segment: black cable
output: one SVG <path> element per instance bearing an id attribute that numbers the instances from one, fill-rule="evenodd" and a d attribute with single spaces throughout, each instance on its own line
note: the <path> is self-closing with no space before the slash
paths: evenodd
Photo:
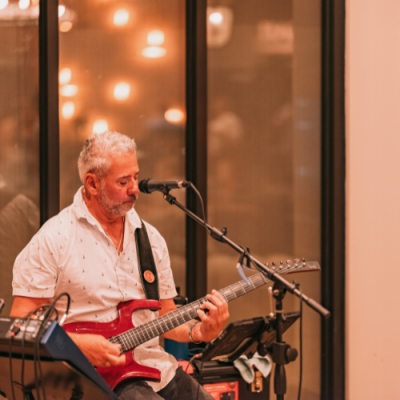
<path id="1" fill-rule="evenodd" d="M 205 210 L 203 201 L 202 197 L 200 193 L 197 189 L 193 184 L 194 183 L 190 182 L 190 187 L 194 190 L 200 201 L 201 207 L 202 208 L 203 220 L 204 227 L 205 227 L 207 232 L 211 237 L 211 231 L 207 224 L 207 220 Z"/>
<path id="2" fill-rule="evenodd" d="M 188 362 L 188 363 L 184 371 L 186 374 L 187 372 L 187 370 L 190 364 L 192 364 L 193 360 L 196 358 L 197 354 L 195 354 Z M 198 387 L 196 399 L 198 400 L 199 396 L 200 388 L 200 384 L 198 381 Z M 194 367 L 193 369 L 193 374 L 194 372 Z"/>
<path id="3" fill-rule="evenodd" d="M 24 348 L 25 342 L 25 338 L 26 332 L 30 322 L 31 322 L 31 315 L 35 313 L 37 309 L 36 310 L 29 312 L 24 318 L 23 326 L 24 325 L 25 326 L 22 338 L 21 345 L 21 356 L 22 360 L 21 365 L 21 384 L 23 388 L 24 386 L 24 377 L 25 357 L 25 346 Z M 25 320 L 26 322 L 26 327 L 25 324 Z"/>
<path id="4" fill-rule="evenodd" d="M 9 352 L 9 359 L 10 377 L 10 381 L 12 393 L 12 396 L 13 400 L 15 400 L 15 395 L 13 378 L 12 361 L 12 336 L 10 337 Z"/>
<path id="5" fill-rule="evenodd" d="M 65 313 L 66 316 L 69 312 L 70 304 L 70 297 L 68 293 L 64 292 L 57 296 L 49 306 L 46 312 L 44 312 L 43 319 L 40 325 L 34 346 L 34 353 L 35 377 L 37 384 L 39 383 L 37 387 L 37 392 L 38 400 L 41 400 L 40 389 L 40 382 L 43 383 L 43 376 L 39 351 L 40 351 L 40 342 L 42 335 L 47 327 L 48 322 L 50 321 L 54 311 L 58 321 L 58 312 L 55 308 L 55 305 L 60 298 L 67 295 L 67 307 Z M 42 392 L 44 400 L 46 400 L 46 396 L 45 392 L 44 385 L 42 384 Z M 36 364 L 39 372 L 39 382 L 37 381 L 36 368 Z"/>
<path id="6" fill-rule="evenodd" d="M 298 285 L 298 288 L 300 292 L 300 333 L 299 358 L 300 366 L 299 379 L 298 400 L 300 400 L 301 394 L 302 381 L 303 369 L 303 353 L 302 349 L 303 343 L 303 334 L 302 330 L 303 326 L 303 314 L 302 305 L 303 305 L 301 289 L 300 290 L 300 285 Z"/>

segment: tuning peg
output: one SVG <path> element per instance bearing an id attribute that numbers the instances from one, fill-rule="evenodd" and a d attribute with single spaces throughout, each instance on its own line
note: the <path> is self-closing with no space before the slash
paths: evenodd
<path id="1" fill-rule="evenodd" d="M 279 269 L 282 269 L 283 267 L 283 263 L 284 262 L 280 261 L 280 265 Z"/>

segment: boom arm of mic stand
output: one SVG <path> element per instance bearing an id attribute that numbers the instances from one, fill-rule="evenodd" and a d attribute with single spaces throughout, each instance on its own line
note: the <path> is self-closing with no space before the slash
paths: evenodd
<path id="1" fill-rule="evenodd" d="M 280 275 L 274 272 L 274 271 L 267 267 L 253 256 L 249 255 L 249 257 L 256 267 L 261 272 L 269 279 L 275 282 L 282 284 L 287 290 L 303 300 L 309 307 L 313 309 L 326 319 L 330 318 L 330 311 L 314 300 L 305 295 L 298 290 L 295 285 L 290 283 Z M 214 239 L 227 244 L 239 253 L 243 253 L 243 247 L 238 245 L 227 237 L 224 232 L 212 227 L 199 217 L 177 201 L 175 197 L 169 194 L 169 190 L 164 193 L 164 199 L 171 204 L 175 205 L 183 211 L 195 221 L 207 229 L 210 234 Z"/>

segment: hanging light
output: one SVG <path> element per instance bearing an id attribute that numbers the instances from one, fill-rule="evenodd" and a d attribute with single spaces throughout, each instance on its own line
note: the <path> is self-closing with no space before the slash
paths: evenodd
<path id="1" fill-rule="evenodd" d="M 108 124 L 106 120 L 96 120 L 93 125 L 93 133 L 98 133 L 96 134 L 102 133 L 108 130 Z"/>
<path id="2" fill-rule="evenodd" d="M 0 0 L 0 10 L 6 8 L 8 4 L 8 0 Z"/>
<path id="3" fill-rule="evenodd" d="M 164 34 L 162 31 L 158 30 L 153 30 L 148 33 L 147 38 L 147 42 L 149 46 L 145 48 L 142 52 L 142 55 L 147 58 L 158 58 L 163 57 L 166 53 L 166 49 L 158 46 L 162 45 L 164 42 Z"/>
<path id="4" fill-rule="evenodd" d="M 70 31 L 72 27 L 73 23 L 69 21 L 65 21 L 61 23 L 59 27 L 60 31 L 64 33 Z"/>
<path id="5" fill-rule="evenodd" d="M 123 9 L 120 9 L 116 11 L 114 15 L 113 20 L 114 25 L 119 26 L 123 26 L 127 24 L 129 20 L 129 13 L 127 10 Z"/>
<path id="6" fill-rule="evenodd" d="M 208 47 L 215 48 L 220 48 L 226 45 L 229 41 L 232 35 L 233 25 L 233 11 L 231 8 L 224 6 L 207 6 L 207 41 Z"/>
<path id="7" fill-rule="evenodd" d="M 153 46 L 159 46 L 163 44 L 164 42 L 164 34 L 162 31 L 158 30 L 154 30 L 150 32 L 149 32 L 147 36 L 147 41 L 148 45 Z"/>
<path id="8" fill-rule="evenodd" d="M 69 68 L 62 68 L 59 75 L 59 82 L 61 85 L 65 85 L 69 83 L 71 79 L 71 69 Z"/>
<path id="9" fill-rule="evenodd" d="M 184 121 L 185 115 L 181 110 L 175 108 L 171 108 L 166 111 L 164 115 L 165 120 L 171 123 L 178 124 Z"/>
<path id="10" fill-rule="evenodd" d="M 223 19 L 223 15 L 219 12 L 214 12 L 209 15 L 209 20 L 212 24 L 216 25 L 220 25 L 222 23 Z"/>
<path id="11" fill-rule="evenodd" d="M 151 47 L 147 47 L 142 51 L 142 55 L 145 57 L 150 58 L 158 58 L 162 57 L 166 54 L 166 50 L 163 48 L 156 46 L 149 46 Z"/>
<path id="12" fill-rule="evenodd" d="M 58 16 L 61 17 L 64 15 L 66 8 L 64 5 L 59 5 L 58 8 Z"/>
<path id="13" fill-rule="evenodd" d="M 66 119 L 70 119 L 74 114 L 75 110 L 75 106 L 73 102 L 71 101 L 67 101 L 69 102 L 65 102 L 62 107 L 62 116 Z"/>
<path id="14" fill-rule="evenodd" d="M 125 100 L 129 97 L 130 93 L 130 86 L 128 83 L 124 82 L 121 82 L 115 85 L 113 95 L 114 93 L 114 98 L 118 100 Z"/>
<path id="15" fill-rule="evenodd" d="M 19 0 L 19 7 L 22 11 L 23 10 L 28 8 L 30 4 L 30 0 Z"/>
<path id="16" fill-rule="evenodd" d="M 76 95 L 78 91 L 78 87 L 75 85 L 69 84 L 62 87 L 61 86 L 60 93 L 61 95 L 67 97 L 72 97 Z"/>

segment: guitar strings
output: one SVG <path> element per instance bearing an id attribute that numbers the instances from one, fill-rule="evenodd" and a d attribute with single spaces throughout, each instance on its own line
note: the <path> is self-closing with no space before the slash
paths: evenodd
<path id="1" fill-rule="evenodd" d="M 148 341 L 192 319 L 197 317 L 197 311 L 201 305 L 209 301 L 204 297 L 192 303 L 191 303 L 163 316 L 118 335 L 108 339 L 110 341 L 114 343 L 121 343 L 121 354 Z M 233 300 L 238 297 L 235 293 L 240 289 L 246 294 L 262 286 L 271 281 L 260 272 L 248 278 L 251 284 L 241 281 L 235 283 L 219 291 L 228 302 Z M 296 264 L 281 270 L 275 271 L 276 274 L 281 275 L 300 268 Z M 181 311 L 185 312 L 190 317 L 187 319 L 183 317 Z M 166 321 L 166 317 L 172 323 L 171 329 Z M 171 320 L 171 316 L 177 321 L 176 325 Z M 179 320 L 178 315 L 182 319 L 183 323 Z M 154 328 L 156 333 L 155 335 L 153 329 Z M 192 304 L 196 304 L 197 308 Z M 158 323 L 159 327 L 155 324 Z M 150 325 L 153 324 L 153 328 Z M 151 334 L 149 333 L 150 328 Z"/>

